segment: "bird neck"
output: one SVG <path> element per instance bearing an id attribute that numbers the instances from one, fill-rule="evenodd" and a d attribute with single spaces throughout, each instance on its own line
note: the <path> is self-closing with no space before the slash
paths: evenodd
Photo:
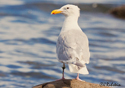
<path id="1" fill-rule="evenodd" d="M 64 31 L 76 29 L 80 29 L 79 25 L 78 24 L 78 17 L 72 16 L 67 16 L 65 19 L 65 20 L 62 27 L 61 31 Z"/>

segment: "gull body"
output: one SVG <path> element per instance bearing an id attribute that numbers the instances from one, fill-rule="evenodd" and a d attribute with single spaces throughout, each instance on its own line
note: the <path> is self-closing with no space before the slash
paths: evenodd
<path id="1" fill-rule="evenodd" d="M 65 20 L 62 27 L 61 31 L 58 38 L 56 46 L 56 50 L 57 56 L 59 61 L 63 63 L 63 74 L 62 79 L 64 79 L 64 74 L 65 64 L 68 64 L 69 66 L 70 72 L 77 73 L 78 73 L 77 77 L 75 78 L 79 80 L 80 80 L 79 78 L 79 73 L 82 74 L 89 74 L 89 73 L 86 67 L 86 62 L 88 65 L 90 56 L 89 47 L 88 39 L 86 35 L 81 29 L 78 24 L 78 19 L 80 15 L 80 10 L 77 6 L 68 4 L 64 6 L 59 9 L 52 11 L 51 14 L 58 14 L 60 13 L 64 15 L 65 16 Z"/>

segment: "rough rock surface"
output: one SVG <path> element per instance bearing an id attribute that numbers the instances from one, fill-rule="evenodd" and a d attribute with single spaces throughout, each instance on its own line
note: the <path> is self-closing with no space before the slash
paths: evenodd
<path id="1" fill-rule="evenodd" d="M 67 80 L 62 80 L 56 81 L 45 83 L 38 85 L 37 85 L 32 88 L 111 88 L 106 86 L 101 86 L 98 84 L 91 83 L 87 82 L 80 81 L 73 79 L 65 79 Z"/>

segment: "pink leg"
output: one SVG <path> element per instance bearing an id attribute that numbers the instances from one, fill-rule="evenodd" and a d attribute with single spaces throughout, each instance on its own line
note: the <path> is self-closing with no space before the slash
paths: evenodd
<path id="1" fill-rule="evenodd" d="M 62 78 L 55 81 L 63 80 L 65 79 L 64 76 L 64 75 L 65 63 L 63 63 L 63 65 L 62 70 L 63 68 Z"/>
<path id="2" fill-rule="evenodd" d="M 62 79 L 66 79 L 64 77 L 64 71 L 65 67 L 62 67 L 63 71 L 62 75 Z"/>
<path id="3" fill-rule="evenodd" d="M 63 68 L 62 66 L 63 71 L 62 75 L 62 79 L 66 79 L 64 77 L 64 75 L 65 63 L 63 63 Z"/>
<path id="4" fill-rule="evenodd" d="M 84 81 L 79 78 L 79 73 L 77 73 L 76 81 L 77 80 L 82 81 Z"/>
<path id="5" fill-rule="evenodd" d="M 79 77 L 79 73 L 77 73 L 76 81 L 77 80 L 81 80 Z"/>

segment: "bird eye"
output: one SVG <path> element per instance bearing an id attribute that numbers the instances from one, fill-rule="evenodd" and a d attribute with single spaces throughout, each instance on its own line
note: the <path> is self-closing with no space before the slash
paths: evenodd
<path id="1" fill-rule="evenodd" d="M 66 8 L 69 9 L 69 7 Z"/>

